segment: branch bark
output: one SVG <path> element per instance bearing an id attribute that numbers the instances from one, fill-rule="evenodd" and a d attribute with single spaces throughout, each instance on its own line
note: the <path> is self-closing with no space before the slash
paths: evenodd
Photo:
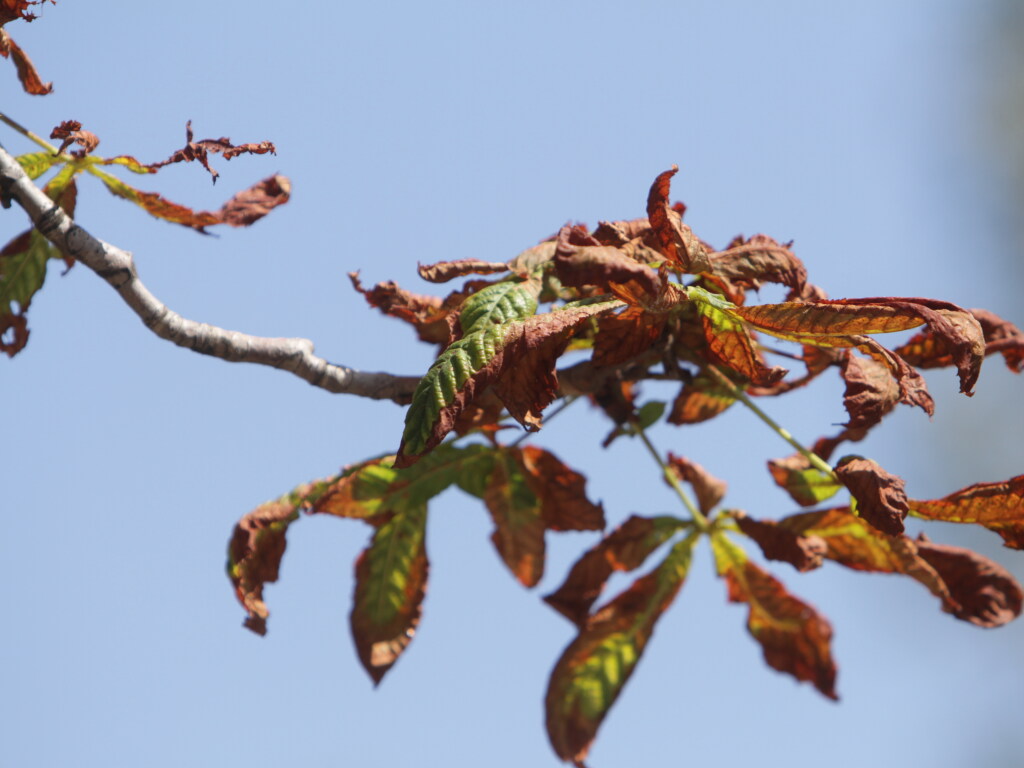
<path id="1" fill-rule="evenodd" d="M 312 385 L 334 393 L 343 393 L 376 399 L 389 399 L 401 404 L 409 402 L 419 378 L 374 372 L 366 372 L 331 363 L 315 354 L 312 341 L 301 338 L 272 338 L 255 336 L 190 320 L 171 310 L 154 296 L 140 280 L 131 253 L 96 238 L 77 224 L 28 178 L 14 157 L 0 145 L 0 200 L 7 209 L 13 199 L 23 208 L 38 231 L 63 252 L 81 262 L 109 284 L 150 330 L 160 337 L 196 352 L 232 362 L 249 362 L 289 371 Z"/>

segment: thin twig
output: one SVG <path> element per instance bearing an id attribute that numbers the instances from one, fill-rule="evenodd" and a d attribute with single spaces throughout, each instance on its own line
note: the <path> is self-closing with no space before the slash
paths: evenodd
<path id="1" fill-rule="evenodd" d="M 80 261 L 111 285 L 148 328 L 160 337 L 185 348 L 231 362 L 249 362 L 287 370 L 313 385 L 334 393 L 346 393 L 376 399 L 389 399 L 401 403 L 409 401 L 419 379 L 415 377 L 363 371 L 333 364 L 314 354 L 314 345 L 310 340 L 299 338 L 266 338 L 229 330 L 187 319 L 169 309 L 150 292 L 138 277 L 132 254 L 98 239 L 78 225 L 28 178 L 14 157 L 0 147 L 0 195 L 5 201 L 14 200 L 25 210 L 36 229 L 64 253 Z"/>

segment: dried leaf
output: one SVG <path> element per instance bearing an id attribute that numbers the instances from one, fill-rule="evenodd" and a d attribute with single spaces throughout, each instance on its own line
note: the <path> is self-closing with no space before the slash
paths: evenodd
<path id="1" fill-rule="evenodd" d="M 710 255 L 714 275 L 725 278 L 742 289 L 757 289 L 762 282 L 780 283 L 790 288 L 789 299 L 801 296 L 804 291 L 807 279 L 807 271 L 803 264 L 790 249 L 791 244 L 783 245 L 766 235 L 758 234 L 745 241 L 741 236 L 725 250 Z"/>
<path id="2" fill-rule="evenodd" d="M 773 521 L 761 521 L 753 519 L 738 511 L 734 515 L 741 531 L 757 543 L 765 557 L 770 560 L 788 562 L 801 572 L 813 570 L 820 567 L 829 548 L 821 537 L 813 535 L 801 535 L 780 526 Z"/>
<path id="3" fill-rule="evenodd" d="M 667 541 L 686 524 L 682 521 L 669 515 L 651 518 L 633 515 L 577 560 L 561 586 L 556 591 L 543 598 L 548 604 L 578 626 L 584 626 L 592 606 L 601 594 L 608 579 L 614 571 L 629 571 L 638 568 L 652 552 Z"/>
<path id="4" fill-rule="evenodd" d="M 447 345 L 451 339 L 451 330 L 447 319 L 451 311 L 440 298 L 412 293 L 401 288 L 393 281 L 378 284 L 371 289 L 363 289 L 357 272 L 350 272 L 349 276 L 354 288 L 363 295 L 369 305 L 375 307 L 385 314 L 402 320 L 414 326 L 418 336 L 423 341 Z"/>
<path id="5" fill-rule="evenodd" d="M 742 549 L 719 533 L 711 538 L 719 575 L 727 580 L 730 601 L 746 603 L 749 607 L 747 626 L 750 633 L 762 646 L 765 660 L 772 668 L 794 676 L 797 680 L 810 682 L 825 696 L 834 700 L 838 699 L 834 689 L 836 670 L 830 651 L 832 632 L 829 622 L 812 607 L 790 594 L 780 582 L 750 561 Z"/>
<path id="6" fill-rule="evenodd" d="M 237 599 L 247 612 L 244 626 L 260 635 L 266 635 L 266 622 L 269 612 L 263 600 L 264 584 L 277 582 L 281 560 L 286 548 L 286 536 L 289 526 L 298 519 L 300 509 L 308 507 L 331 481 L 322 480 L 302 485 L 275 501 L 265 503 L 246 515 L 236 524 L 228 547 L 227 572 L 236 592 Z"/>
<path id="7" fill-rule="evenodd" d="M 673 166 L 671 170 L 664 172 L 658 176 L 650 189 L 647 204 L 648 219 L 653 230 L 659 245 L 658 249 L 667 259 L 672 268 L 682 272 L 695 274 L 712 271 L 712 265 L 706 249 L 700 241 L 681 220 L 681 214 L 668 204 L 671 180 L 678 171 L 678 166 Z"/>
<path id="8" fill-rule="evenodd" d="M 267 153 L 276 154 L 276 149 L 271 142 L 250 143 L 234 146 L 228 138 L 208 139 L 193 141 L 193 132 L 190 119 L 186 126 L 186 146 L 172 154 L 168 159 L 160 162 L 149 164 L 145 167 L 153 171 L 173 163 L 198 161 L 210 174 L 214 183 L 220 174 L 209 165 L 209 153 L 221 154 L 226 161 L 241 154 L 263 154 Z M 283 179 L 283 177 L 270 177 L 274 179 Z"/>
<path id="9" fill-rule="evenodd" d="M 49 138 L 62 140 L 56 154 L 62 154 L 66 148 L 74 143 L 82 147 L 81 151 L 74 153 L 76 157 L 83 157 L 93 151 L 99 143 L 99 139 L 94 133 L 82 129 L 80 122 L 72 120 L 64 121 L 52 130 Z"/>
<path id="10" fill-rule="evenodd" d="M 846 385 L 844 397 L 844 406 L 851 417 L 846 426 L 851 429 L 870 429 L 895 407 L 901 396 L 900 386 L 887 367 L 881 363 L 869 358 L 861 358 L 849 353 L 841 365 L 841 373 Z"/>
<path id="11" fill-rule="evenodd" d="M 290 181 L 283 175 L 273 175 L 259 182 L 248 189 L 238 193 L 226 202 L 219 212 L 219 222 L 234 227 L 249 226 L 263 217 L 277 207 L 289 201 L 291 188 Z"/>
<path id="12" fill-rule="evenodd" d="M 101 179 L 111 193 L 136 204 L 155 217 L 204 232 L 206 227 L 222 224 L 236 227 L 247 226 L 261 218 L 274 208 L 288 201 L 290 194 L 290 183 L 286 177 L 278 175 L 269 177 L 228 200 L 218 212 L 196 211 L 168 200 L 155 193 L 141 191 L 108 174 L 104 174 Z"/>
<path id="13" fill-rule="evenodd" d="M 556 274 L 564 285 L 575 287 L 596 286 L 601 292 L 610 292 L 628 302 L 633 295 L 643 293 L 651 300 L 656 299 L 663 289 L 662 280 L 654 269 L 635 260 L 617 247 L 601 245 L 577 246 L 570 242 L 571 227 L 565 225 L 559 233 L 554 259 Z"/>
<path id="14" fill-rule="evenodd" d="M 665 314 L 651 312 L 641 307 L 629 306 L 621 313 L 605 315 L 598 320 L 598 331 L 594 341 L 593 364 L 599 367 L 618 365 L 633 359 L 650 349 L 660 338 L 664 330 L 667 318 Z"/>
<path id="15" fill-rule="evenodd" d="M 579 634 L 564 651 L 552 672 L 545 701 L 547 730 L 551 744 L 559 757 L 581 767 L 598 729 L 625 686 L 650 639 L 657 621 L 675 598 L 685 579 L 690 565 L 694 538 L 687 538 L 675 545 L 666 558 L 655 570 L 635 581 L 631 587 L 587 619 Z"/>
<path id="16" fill-rule="evenodd" d="M 709 376 L 701 374 L 684 384 L 679 394 L 674 401 L 667 422 L 678 425 L 698 423 L 711 419 L 725 411 L 736 401 L 730 391 Z"/>
<path id="17" fill-rule="evenodd" d="M 451 261 L 444 261 L 429 265 L 418 264 L 418 272 L 421 278 L 431 283 L 442 283 L 471 274 L 492 274 L 505 272 L 509 270 L 508 265 L 502 262 L 489 262 L 470 258 Z"/>
<path id="18" fill-rule="evenodd" d="M 719 503 L 726 493 L 728 485 L 723 481 L 715 477 L 700 465 L 685 458 L 669 452 L 668 457 L 668 468 L 681 480 L 690 484 L 696 494 L 700 511 L 707 516 Z"/>
<path id="19" fill-rule="evenodd" d="M 856 507 L 860 516 L 873 526 L 884 533 L 894 535 L 902 534 L 904 530 L 903 522 L 909 511 L 909 505 L 904 486 L 904 481 L 899 477 L 885 471 L 874 461 L 857 456 L 845 456 L 836 464 L 834 470 L 838 478 L 846 486 L 857 503 Z"/>
<path id="20" fill-rule="evenodd" d="M 1002 482 L 978 483 L 956 491 L 943 498 L 935 500 L 909 500 L 910 509 L 915 516 L 948 522 L 978 524 L 999 534 L 1004 540 L 1005 546 L 1015 549 L 1024 549 L 1024 475 L 1019 475 Z"/>
<path id="21" fill-rule="evenodd" d="M 584 476 L 572 470 L 553 453 L 533 445 L 526 445 L 516 455 L 525 473 L 526 482 L 541 502 L 541 512 L 546 528 L 554 531 L 583 530 L 601 530 L 606 526 L 602 505 L 592 503 L 586 495 L 585 486 L 586 480 Z"/>
<path id="22" fill-rule="evenodd" d="M 0 28 L 0 54 L 4 58 L 10 58 L 15 65 L 18 78 L 25 92 L 34 95 L 45 95 L 52 92 L 52 83 L 44 83 L 28 55 L 18 46 L 5 29 Z M 17 17 L 9 14 L 13 11 L 0 7 L 0 27 L 5 23 Z M 20 16 L 29 20 L 30 14 Z"/>
<path id="23" fill-rule="evenodd" d="M 950 611 L 958 618 L 981 627 L 990 628 L 1001 626 L 1020 615 L 1024 596 L 1020 586 L 1009 572 L 996 563 L 983 556 L 964 548 L 934 544 L 922 536 L 916 542 L 918 554 L 937 571 L 947 586 L 957 606 Z"/>

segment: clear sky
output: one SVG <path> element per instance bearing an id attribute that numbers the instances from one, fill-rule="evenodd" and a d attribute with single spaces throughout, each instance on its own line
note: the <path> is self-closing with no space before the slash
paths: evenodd
<path id="1" fill-rule="evenodd" d="M 7 27 L 56 89 L 49 98 L 23 96 L 8 62 L 0 61 L 1 109 L 41 134 L 72 118 L 101 137 L 99 152 L 160 160 L 182 145 L 188 118 L 199 136 L 276 142 L 279 155 L 220 162 L 216 188 L 199 167 L 174 167 L 136 183 L 198 208 L 216 208 L 229 194 L 279 170 L 294 183 L 291 202 L 251 228 L 208 237 L 156 221 L 83 179 L 77 221 L 100 237 L 134 252 L 142 279 L 159 298 L 187 317 L 256 334 L 309 337 L 327 359 L 362 369 L 421 374 L 433 354 L 399 322 L 374 314 L 348 285 L 347 271 L 428 293 L 415 264 L 470 257 L 504 261 L 564 224 L 641 216 L 651 180 L 676 162 L 681 168 L 673 187 L 698 235 L 720 247 L 739 232 L 793 240 L 814 281 L 834 296 L 923 295 L 991 310 L 1024 324 L 1019 283 L 1006 282 L 1006 256 L 1020 260 L 992 223 L 992 192 L 978 148 L 985 114 L 979 51 L 987 39 L 985 4 L 945 2 L 757 2 L 283 3 L 219 0 L 194 8 L 113 0 L 92 4 L 63 1 L 35 22 Z M 376 692 L 356 660 L 347 625 L 354 559 L 368 537 L 365 525 L 330 519 L 302 519 L 292 530 L 280 582 L 266 590 L 272 614 L 265 639 L 247 632 L 223 569 L 226 541 L 240 515 L 302 482 L 397 447 L 404 415 L 398 406 L 330 395 L 284 373 L 195 356 L 151 335 L 101 280 L 79 265 L 63 278 L 56 263 L 29 313 L 31 343 L 14 361 L 0 361 L 2 516 L 0 547 L 0 765 L 7 767 L 334 766 L 555 766 L 541 723 L 546 676 L 573 630 L 541 602 L 596 534 L 550 534 L 547 576 L 535 593 L 521 589 L 497 561 L 484 508 L 453 491 L 434 502 L 428 538 L 432 580 L 416 640 Z M 916 582 L 829 569 L 801 576 L 784 564 L 771 570 L 832 619 L 840 704 L 767 668 L 704 551 L 592 750 L 593 766 L 746 765 L 1011 766 L 1024 754 L 1024 623 L 988 632 L 956 621 Z M 959 396 L 950 370 L 927 376 L 938 406 L 934 421 L 904 408 L 857 449 L 907 478 L 910 496 L 932 499 L 975 481 L 1004 479 L 1022 471 L 1023 410 L 999 410 L 999 397 L 1018 404 L 1023 383 L 990 359 L 973 400 Z M 706 426 L 654 429 L 655 443 L 699 462 L 731 484 L 727 504 L 769 518 L 795 511 L 763 467 L 789 448 L 738 408 Z M 579 405 L 541 431 L 538 441 L 587 474 L 613 525 L 631 514 L 677 511 L 641 447 L 624 440 L 600 450 L 606 424 Z M 828 376 L 809 395 L 767 402 L 769 411 L 808 443 L 845 420 L 838 377 Z M 1024 577 L 1024 556 L 1000 548 L 996 536 L 932 525 L 932 539 L 975 546 Z M 3 243 L 26 225 L 17 208 L 0 212 Z M 4 128 L 0 143 L 17 154 L 33 147 Z"/>

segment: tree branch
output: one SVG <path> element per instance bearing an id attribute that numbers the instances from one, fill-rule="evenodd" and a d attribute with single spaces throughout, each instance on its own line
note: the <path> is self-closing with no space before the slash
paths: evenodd
<path id="1" fill-rule="evenodd" d="M 254 336 L 190 320 L 174 312 L 156 298 L 139 279 L 131 253 L 99 240 L 78 225 L 28 178 L 14 157 L 0 147 L 0 201 L 6 209 L 13 199 L 23 208 L 38 231 L 63 252 L 84 264 L 113 287 L 146 326 L 158 336 L 182 347 L 231 362 L 246 362 L 269 366 L 289 371 L 312 385 L 334 393 L 343 393 L 376 399 L 389 399 L 399 403 L 408 403 L 419 379 L 415 377 L 361 371 L 333 364 L 314 354 L 314 345 L 310 340 L 299 338 L 270 338 Z"/>

